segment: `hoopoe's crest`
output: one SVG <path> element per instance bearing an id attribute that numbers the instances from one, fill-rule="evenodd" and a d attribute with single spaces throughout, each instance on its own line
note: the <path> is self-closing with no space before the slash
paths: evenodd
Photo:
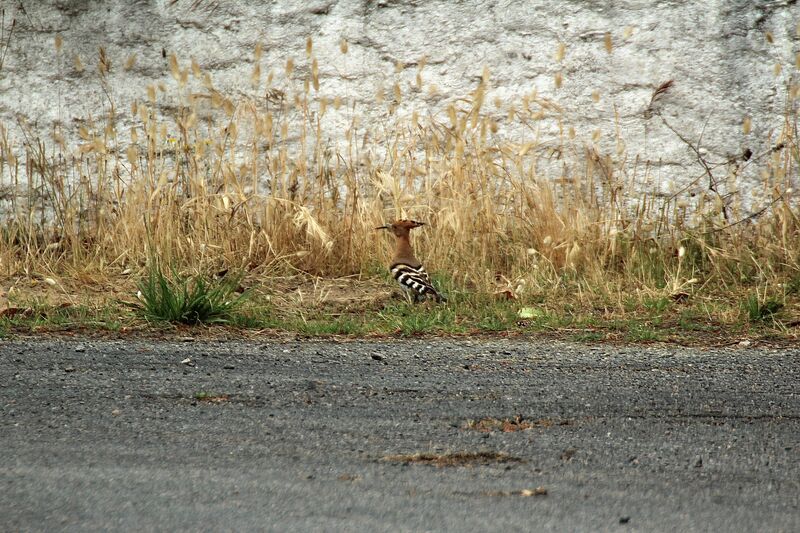
<path id="1" fill-rule="evenodd" d="M 446 300 L 432 285 L 425 269 L 421 263 L 414 255 L 410 242 L 410 230 L 424 225 L 424 223 L 412 220 L 399 220 L 394 223 L 376 228 L 389 230 L 396 236 L 396 250 L 390 267 L 391 273 L 404 290 L 410 291 L 415 301 L 419 301 L 430 295 L 438 302 Z"/>

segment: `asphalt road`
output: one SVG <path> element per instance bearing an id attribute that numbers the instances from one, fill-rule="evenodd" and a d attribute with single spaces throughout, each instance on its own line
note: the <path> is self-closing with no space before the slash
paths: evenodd
<path id="1" fill-rule="evenodd" d="M 104 341 L 52 340 L 0 341 L 0 531 L 117 530 L 158 531 L 728 531 L 800 531 L 800 350 L 594 347 L 538 340 L 394 340 L 377 342 L 285 341 L 242 342 L 200 341 Z"/>

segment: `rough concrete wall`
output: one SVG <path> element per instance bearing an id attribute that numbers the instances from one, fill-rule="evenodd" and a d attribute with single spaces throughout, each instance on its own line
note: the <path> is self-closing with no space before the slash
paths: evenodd
<path id="1" fill-rule="evenodd" d="M 507 104 L 534 90 L 564 107 L 564 123 L 574 128 L 578 142 L 591 143 L 596 130 L 600 131 L 599 146 L 614 151 L 617 133 L 624 139 L 628 157 L 654 162 L 654 187 L 664 187 L 669 180 L 686 180 L 702 172 L 692 151 L 647 110 L 654 89 L 669 79 L 675 83 L 658 104 L 663 114 L 686 138 L 696 142 L 701 135 L 704 153 L 714 162 L 735 158 L 748 149 L 758 153 L 769 148 L 782 124 L 788 84 L 798 77 L 797 53 L 800 49 L 800 8 L 795 0 L 610 0 L 456 1 L 414 0 L 281 0 L 261 3 L 248 0 L 180 0 L 96 1 L 38 0 L 1 2 L 4 10 L 0 95 L 0 120 L 10 132 L 21 118 L 40 131 L 51 131 L 53 122 L 60 121 L 67 135 L 75 135 L 81 117 L 98 117 L 114 106 L 122 123 L 130 119 L 130 102 L 146 99 L 146 86 L 161 81 L 172 85 L 168 56 L 174 52 L 184 67 L 192 57 L 221 90 L 251 95 L 255 43 L 263 43 L 262 80 L 271 70 L 280 86 L 287 57 L 294 57 L 300 75 L 311 68 L 304 49 L 310 36 L 320 69 L 320 96 L 342 96 L 370 118 L 385 120 L 386 104 L 375 103 L 376 87 L 399 83 L 404 97 L 397 114 L 418 110 L 439 113 L 448 103 L 475 90 L 485 66 L 492 74 L 485 112 L 494 114 L 502 128 Z M 102 84 L 96 65 L 101 46 L 112 68 Z M 421 91 L 415 87 L 419 61 L 427 55 Z M 741 128 L 744 116 L 752 116 L 752 130 L 746 136 Z M 59 54 L 53 44 L 57 34 L 64 39 Z M 565 44 L 563 60 L 556 58 L 559 42 Z M 349 51 L 343 55 L 338 44 L 346 38 Z M 123 68 L 133 54 L 136 62 Z"/>

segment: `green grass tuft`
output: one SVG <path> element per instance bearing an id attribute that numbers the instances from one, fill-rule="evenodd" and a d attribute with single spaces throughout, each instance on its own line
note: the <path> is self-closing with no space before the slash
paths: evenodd
<path id="1" fill-rule="evenodd" d="M 759 322 L 771 317 L 785 306 L 774 298 L 767 298 L 763 301 L 759 298 L 757 294 L 751 294 L 742 302 L 742 307 L 746 314 L 749 322 Z"/>
<path id="2" fill-rule="evenodd" d="M 142 303 L 141 312 L 144 318 L 150 321 L 189 324 L 230 324 L 241 320 L 239 309 L 247 297 L 247 293 L 237 294 L 240 278 L 228 277 L 215 281 L 202 275 L 191 277 L 181 275 L 173 271 L 171 276 L 166 276 L 159 266 L 149 268 L 147 277 L 138 283 Z"/>

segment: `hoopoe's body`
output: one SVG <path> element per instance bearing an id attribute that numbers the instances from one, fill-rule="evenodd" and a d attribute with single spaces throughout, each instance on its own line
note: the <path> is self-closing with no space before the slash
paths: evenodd
<path id="1" fill-rule="evenodd" d="M 429 294 L 438 302 L 447 301 L 432 285 L 429 277 L 421 262 L 415 257 L 410 241 L 410 230 L 425 224 L 411 220 L 399 220 L 391 224 L 383 226 L 375 229 L 386 229 L 392 232 L 396 239 L 395 253 L 390 266 L 391 273 L 402 288 L 413 296 L 415 302 L 425 299 Z"/>

